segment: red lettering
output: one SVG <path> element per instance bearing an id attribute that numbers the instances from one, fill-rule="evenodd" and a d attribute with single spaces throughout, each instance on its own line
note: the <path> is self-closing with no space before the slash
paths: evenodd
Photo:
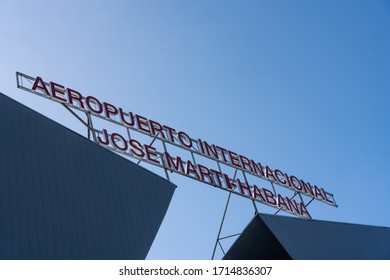
<path id="1" fill-rule="evenodd" d="M 86 103 L 87 108 L 92 114 L 99 115 L 101 114 L 103 110 L 102 105 L 98 99 L 94 97 L 90 96 L 88 96 L 85 101 Z M 97 108 L 95 108 L 90 104 L 94 104 Z"/>
<path id="2" fill-rule="evenodd" d="M 142 158 L 146 155 L 145 154 L 143 150 L 142 144 L 138 141 L 134 139 L 132 139 L 129 141 L 130 145 L 130 149 L 133 155 L 136 155 L 134 156 Z"/>
<path id="3" fill-rule="evenodd" d="M 192 140 L 185 132 L 181 131 L 178 134 L 178 138 L 181 145 L 184 146 L 189 149 L 192 148 Z"/>
<path id="4" fill-rule="evenodd" d="M 276 206 L 276 204 L 277 204 L 273 193 L 267 189 L 263 188 L 262 190 L 263 190 L 266 202 L 269 204 Z"/>
<path id="5" fill-rule="evenodd" d="M 314 188 L 314 193 L 316 198 L 321 197 L 322 200 L 325 200 L 325 198 L 320 189 L 315 185 Z"/>
<path id="6" fill-rule="evenodd" d="M 313 197 L 315 196 L 314 192 L 312 188 L 312 187 L 309 182 L 307 183 L 306 184 L 303 180 L 299 180 L 301 181 L 301 186 L 302 184 L 304 193 L 309 195 Z"/>
<path id="7" fill-rule="evenodd" d="M 36 91 L 37 89 L 40 90 L 40 91 L 48 96 L 50 96 L 50 94 L 44 82 L 41 77 L 37 76 L 32 87 L 32 90 Z"/>
<path id="8" fill-rule="evenodd" d="M 133 114 L 130 112 L 128 113 L 129 117 L 129 121 L 126 120 L 125 117 L 126 114 L 124 113 L 122 108 L 119 108 L 120 118 L 121 121 L 124 126 L 129 127 L 133 127 L 135 123 Z"/>
<path id="9" fill-rule="evenodd" d="M 251 163 L 249 159 L 247 157 L 240 155 L 240 159 L 243 169 L 247 170 L 253 173 L 254 171 L 251 165 Z M 249 168 L 249 169 L 247 168 L 248 166 Z"/>
<path id="10" fill-rule="evenodd" d="M 264 202 L 265 200 L 264 196 L 263 195 L 256 185 L 253 186 L 254 194 L 254 198 L 260 201 Z"/>
<path id="11" fill-rule="evenodd" d="M 57 84 L 53 82 L 50 82 L 50 83 L 52 98 L 62 103 L 67 102 L 66 98 L 64 98 L 65 88 L 61 85 Z"/>
<path id="12" fill-rule="evenodd" d="M 218 151 L 216 149 L 215 145 L 210 145 L 205 141 L 203 142 L 204 144 L 206 152 L 206 156 L 207 155 L 216 159 L 218 159 Z"/>
<path id="13" fill-rule="evenodd" d="M 165 156 L 166 162 L 169 168 L 179 172 L 182 173 L 184 173 L 184 166 L 181 158 L 179 157 L 175 158 L 177 159 L 175 161 L 174 158 L 173 159 L 167 151 L 165 154 Z"/>
<path id="14" fill-rule="evenodd" d="M 237 187 L 235 183 L 233 182 L 232 181 L 228 176 L 229 175 L 223 174 L 226 184 L 228 188 L 233 190 L 234 189 Z"/>
<path id="15" fill-rule="evenodd" d="M 239 189 L 241 193 L 241 194 L 246 195 L 250 197 L 253 197 L 252 194 L 250 187 L 247 183 L 242 183 L 238 178 L 237 180 Z M 247 194 L 245 193 L 246 191 L 247 193 Z"/>
<path id="16" fill-rule="evenodd" d="M 336 205 L 335 204 L 334 200 L 330 200 L 328 197 L 328 195 L 333 198 L 333 195 L 324 191 L 325 198 L 327 202 L 328 202 L 332 205 Z"/>
<path id="17" fill-rule="evenodd" d="M 287 202 L 287 203 L 289 206 L 289 207 L 293 213 L 300 213 L 300 209 L 298 207 L 297 203 L 293 198 L 292 200 L 288 198 L 286 198 Z"/>
<path id="18" fill-rule="evenodd" d="M 219 150 L 221 155 L 222 155 L 223 159 L 224 162 L 228 162 L 226 157 L 225 155 L 227 152 L 227 150 L 221 147 L 217 146 L 216 145 L 216 149 L 217 149 Z"/>
<path id="19" fill-rule="evenodd" d="M 236 153 L 229 151 L 228 152 L 230 159 L 230 163 L 235 166 L 241 168 L 241 167 L 238 156 Z"/>
<path id="20" fill-rule="evenodd" d="M 254 171 L 253 173 L 264 178 L 265 178 L 265 174 L 262 166 L 260 163 L 256 163 L 252 160 L 251 159 L 251 164 Z"/>
<path id="21" fill-rule="evenodd" d="M 311 219 L 311 215 L 309 213 L 307 209 L 303 203 L 300 203 L 300 214 L 301 216 L 305 216 L 310 219 Z"/>
<path id="22" fill-rule="evenodd" d="M 169 141 L 173 143 L 175 143 L 174 137 L 175 129 L 172 128 L 168 126 L 164 125 L 163 126 L 164 130 L 166 130 L 167 131 L 170 138 Z"/>
<path id="23" fill-rule="evenodd" d="M 103 129 L 104 140 L 101 139 L 100 134 L 100 132 L 97 137 L 98 141 L 99 144 L 108 145 L 109 145 L 109 140 L 108 133 L 106 129 Z"/>
<path id="24" fill-rule="evenodd" d="M 111 133 L 111 142 L 114 149 L 120 152 L 126 152 L 128 148 L 127 142 L 126 141 L 123 136 L 117 133 L 113 133 L 112 135 Z M 118 145 L 118 142 L 121 142 L 122 144 L 123 145 Z"/>
<path id="25" fill-rule="evenodd" d="M 222 173 L 213 169 L 210 169 L 210 171 L 213 176 L 217 182 L 217 185 L 221 187 L 222 187 L 222 183 L 221 178 L 223 176 Z"/>
<path id="26" fill-rule="evenodd" d="M 188 160 L 186 166 L 186 173 L 184 174 L 188 175 L 191 174 L 195 175 L 195 177 L 199 180 L 200 178 L 198 173 L 196 169 L 192 163 L 192 162 Z"/>
<path id="27" fill-rule="evenodd" d="M 301 183 L 298 178 L 294 176 L 290 176 L 288 181 L 289 181 L 290 186 L 299 191 L 303 190 L 302 189 Z"/>
<path id="28" fill-rule="evenodd" d="M 159 135 L 155 132 L 159 132 L 159 134 L 160 134 L 162 138 L 166 140 L 166 138 L 162 130 L 163 130 L 162 126 L 157 122 L 150 120 L 149 121 L 150 125 L 151 133 L 153 136 L 156 136 Z"/>
<path id="29" fill-rule="evenodd" d="M 81 94 L 73 89 L 67 88 L 68 100 L 69 100 L 68 102 L 74 106 L 84 109 L 84 105 L 82 99 L 83 98 Z M 74 104 L 74 100 L 78 101 L 79 102 L 78 106 L 77 106 Z"/>
<path id="30" fill-rule="evenodd" d="M 277 180 L 280 184 L 285 185 L 287 182 L 285 178 L 283 173 L 278 169 L 275 169 L 274 174 L 275 172 L 275 176 Z M 285 179 L 281 179 L 281 177 L 283 178 Z"/>
<path id="31" fill-rule="evenodd" d="M 158 157 L 157 150 L 153 147 L 148 145 L 144 145 L 145 149 L 145 152 L 147 160 L 155 163 L 159 165 L 160 165 L 160 163 L 156 158 Z M 153 159 L 152 157 L 153 155 Z"/>
<path id="32" fill-rule="evenodd" d="M 105 102 L 103 103 L 104 111 L 106 118 L 110 119 L 112 115 L 113 116 L 115 117 L 118 113 L 118 109 L 113 105 Z"/>
<path id="33" fill-rule="evenodd" d="M 271 169 L 267 166 L 266 166 L 265 170 L 266 168 L 266 174 L 265 174 L 268 179 L 271 177 L 272 177 L 272 179 L 275 183 L 277 180 L 274 175 Z"/>
<path id="34" fill-rule="evenodd" d="M 197 144 L 198 142 L 198 147 L 199 151 L 203 154 L 205 154 L 205 152 L 202 141 L 201 139 L 198 139 Z"/>
<path id="35" fill-rule="evenodd" d="M 205 177 L 207 177 L 208 181 L 212 184 L 214 185 L 215 184 L 210 172 L 210 170 L 206 167 L 202 165 L 199 165 L 198 163 L 198 167 L 200 175 L 202 181 L 205 181 Z"/>
<path id="36" fill-rule="evenodd" d="M 146 132 L 144 133 L 150 134 L 150 132 L 148 122 L 146 118 L 139 115 L 136 115 L 136 118 L 138 130 L 142 131 L 140 132 Z"/>
<path id="37" fill-rule="evenodd" d="M 292 211 L 291 210 L 287 204 L 285 202 L 283 198 L 279 193 L 277 196 L 277 203 L 279 207 L 283 208 L 288 211 Z"/>

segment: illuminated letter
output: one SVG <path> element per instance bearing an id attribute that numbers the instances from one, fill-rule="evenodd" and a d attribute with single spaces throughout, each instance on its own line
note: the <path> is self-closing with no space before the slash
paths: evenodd
<path id="1" fill-rule="evenodd" d="M 227 152 L 227 150 L 221 147 L 217 146 L 216 145 L 216 149 L 219 150 L 221 155 L 222 155 L 223 159 L 224 162 L 228 162 L 226 157 L 225 155 Z"/>
<path id="2" fill-rule="evenodd" d="M 178 138 L 181 145 L 189 149 L 193 148 L 192 147 L 192 140 L 185 132 L 181 131 L 178 134 Z M 182 140 L 184 139 L 185 141 Z"/>
<path id="3" fill-rule="evenodd" d="M 118 112 L 118 109 L 113 105 L 105 102 L 103 103 L 104 111 L 106 118 L 110 119 L 111 115 L 114 116 L 116 116 Z"/>
<path id="4" fill-rule="evenodd" d="M 167 151 L 165 154 L 166 163 L 170 169 L 173 169 L 178 172 L 184 174 L 184 166 L 181 158 L 179 157 L 176 158 L 176 164 L 174 158 L 173 159 Z"/>
<path id="5" fill-rule="evenodd" d="M 198 167 L 200 175 L 202 181 L 205 181 L 205 177 L 207 177 L 209 182 L 213 185 L 215 185 L 214 181 L 211 175 L 210 170 L 206 167 L 202 165 L 198 164 Z"/>
<path id="6" fill-rule="evenodd" d="M 241 155 L 239 156 L 241 161 L 242 167 L 244 169 L 249 171 L 253 173 L 254 171 L 251 165 L 251 163 L 249 159 L 246 157 Z M 249 169 L 247 168 L 248 166 L 249 168 Z"/>
<path id="7" fill-rule="evenodd" d="M 87 97 L 86 98 L 86 104 L 87 108 L 92 114 L 99 115 L 102 113 L 103 109 L 102 110 L 102 105 L 98 99 L 94 97 L 90 96 L 89 96 Z M 93 108 L 91 105 L 91 103 L 95 104 L 96 105 L 98 109 Z"/>
<path id="8" fill-rule="evenodd" d="M 272 177 L 272 179 L 275 183 L 277 181 L 271 169 L 267 166 L 265 167 L 266 171 L 266 178 L 270 179 L 268 178 Z"/>
<path id="9" fill-rule="evenodd" d="M 155 136 L 159 135 L 155 132 L 159 132 L 159 134 L 160 134 L 162 138 L 166 140 L 166 138 L 162 130 L 163 130 L 162 126 L 157 122 L 150 120 L 149 121 L 151 130 L 151 134 L 154 136 Z"/>
<path id="10" fill-rule="evenodd" d="M 149 126 L 148 121 L 146 118 L 139 115 L 136 115 L 136 119 L 138 128 L 138 130 L 147 134 L 150 134 Z"/>
<path id="11" fill-rule="evenodd" d="M 315 185 L 314 188 L 315 197 L 318 198 L 320 196 L 322 200 L 325 200 L 325 198 L 323 194 L 319 188 Z"/>
<path id="12" fill-rule="evenodd" d="M 102 131 L 105 138 L 104 142 L 100 137 L 100 135 L 99 133 L 97 137 L 99 144 L 108 145 L 109 145 L 109 140 L 108 133 L 106 129 L 102 129 L 104 130 Z"/>
<path id="13" fill-rule="evenodd" d="M 61 85 L 57 84 L 53 82 L 50 82 L 51 91 L 52 97 L 53 99 L 58 101 L 62 103 L 67 102 L 67 100 L 62 96 L 64 96 L 65 88 Z M 60 95 L 57 95 L 58 94 Z"/>
<path id="14" fill-rule="evenodd" d="M 200 178 L 198 173 L 196 169 L 190 160 L 188 160 L 186 166 L 186 175 L 193 174 L 194 174 L 197 179 L 199 180 Z"/>
<path id="15" fill-rule="evenodd" d="M 311 219 L 311 216 L 303 203 L 300 203 L 300 211 L 301 209 L 300 214 L 301 216 L 305 216 L 310 219 Z"/>
<path id="16" fill-rule="evenodd" d="M 207 155 L 216 159 L 220 158 L 218 157 L 218 153 L 216 149 L 215 145 L 210 145 L 205 141 L 203 141 L 204 147 L 205 145 L 206 155 Z"/>
<path id="17" fill-rule="evenodd" d="M 163 126 L 164 130 L 168 131 L 168 134 L 170 138 L 169 140 L 171 143 L 175 143 L 174 138 L 175 129 L 172 128 L 168 126 L 164 125 Z"/>
<path id="18" fill-rule="evenodd" d="M 238 184 L 240 192 L 241 192 L 241 194 L 251 197 L 253 197 L 252 194 L 251 190 L 248 184 L 246 183 L 242 183 L 238 178 L 237 180 Z M 247 195 L 245 192 L 246 190 L 248 193 Z"/>
<path id="19" fill-rule="evenodd" d="M 143 158 L 145 154 L 142 148 L 142 144 L 136 140 L 134 139 L 132 139 L 129 141 L 130 145 L 130 149 L 133 154 L 134 154 L 138 157 Z"/>
<path id="20" fill-rule="evenodd" d="M 261 192 L 255 184 L 254 186 L 254 198 L 260 201 L 264 202 L 265 200 L 265 199 Z"/>
<path id="21" fill-rule="evenodd" d="M 83 98 L 81 94 L 78 92 L 69 88 L 67 88 L 68 97 L 69 103 L 77 107 L 73 102 L 73 100 L 77 100 L 79 102 L 79 106 L 78 107 L 83 109 L 84 111 L 84 105 L 82 99 Z"/>
<path id="22" fill-rule="evenodd" d="M 290 212 L 291 210 L 285 202 L 283 198 L 279 193 L 277 196 L 277 204 L 280 208 L 284 208 L 286 210 Z"/>
<path id="23" fill-rule="evenodd" d="M 121 121 L 124 126 L 129 127 L 133 127 L 135 123 L 134 121 L 134 117 L 132 113 L 133 112 L 130 112 L 128 113 L 130 122 L 126 120 L 125 119 L 125 114 L 122 109 L 123 108 L 119 108 L 120 118 Z"/>
<path id="24" fill-rule="evenodd" d="M 237 187 L 235 183 L 231 181 L 231 179 L 227 176 L 229 175 L 223 174 L 226 184 L 229 189 L 235 189 Z"/>
<path id="25" fill-rule="evenodd" d="M 222 173 L 213 169 L 210 169 L 211 174 L 213 175 L 216 180 L 218 184 L 216 184 L 220 187 L 222 187 L 222 182 L 220 177 L 224 176 L 222 174 Z"/>
<path id="26" fill-rule="evenodd" d="M 263 168 L 261 164 L 259 163 L 256 164 L 253 160 L 251 160 L 251 164 L 254 171 L 253 173 L 256 175 L 261 176 L 263 178 L 265 178 L 265 176 Z"/>
<path id="27" fill-rule="evenodd" d="M 289 207 L 293 213 L 297 213 L 298 214 L 300 213 L 300 209 L 298 207 L 297 202 L 293 199 L 286 198 L 287 202 L 287 203 L 289 206 Z"/>
<path id="28" fill-rule="evenodd" d="M 230 163 L 235 166 L 241 168 L 241 167 L 238 156 L 236 153 L 229 151 L 228 152 L 230 159 Z"/>
<path id="29" fill-rule="evenodd" d="M 278 169 L 275 169 L 274 174 L 275 172 L 275 176 L 277 180 L 277 181 L 283 185 L 284 185 L 288 182 L 284 179 L 281 179 L 280 176 L 283 176 L 284 178 L 284 174 Z"/>
<path id="30" fill-rule="evenodd" d="M 203 155 L 205 155 L 205 152 L 201 138 L 200 140 L 199 138 L 197 142 L 198 144 L 198 148 Z"/>
<path id="31" fill-rule="evenodd" d="M 274 197 L 274 194 L 270 191 L 267 189 L 263 188 L 263 191 L 265 196 L 266 202 L 267 202 L 272 205 L 276 206 L 276 201 Z"/>
<path id="32" fill-rule="evenodd" d="M 302 187 L 303 185 L 303 189 L 304 193 L 309 195 L 313 197 L 315 197 L 314 191 L 313 190 L 310 184 L 311 183 L 306 183 L 302 180 L 300 180 L 301 182 Z"/>
<path id="33" fill-rule="evenodd" d="M 113 133 L 112 135 L 111 133 L 111 139 L 112 145 L 114 148 L 116 150 L 120 152 L 126 152 L 128 148 L 128 146 L 127 142 L 122 135 L 121 135 L 117 133 Z M 122 147 L 118 145 L 118 142 L 120 142 L 122 143 Z"/>
<path id="34" fill-rule="evenodd" d="M 288 177 L 288 179 L 289 185 L 299 191 L 303 190 L 302 189 L 301 183 L 298 178 L 294 176 L 292 176 Z"/>
<path id="35" fill-rule="evenodd" d="M 156 152 L 157 152 L 155 148 L 151 146 L 147 145 L 144 145 L 146 154 L 146 158 L 147 160 L 155 163 L 159 165 L 160 165 L 160 162 L 156 159 L 158 155 Z M 152 156 L 156 157 L 154 158 L 150 157 Z"/>
<path id="36" fill-rule="evenodd" d="M 33 85 L 32 90 L 36 91 L 36 89 L 39 89 L 40 91 L 48 96 L 50 96 L 49 92 L 48 91 L 44 82 L 41 77 L 37 76 Z"/>

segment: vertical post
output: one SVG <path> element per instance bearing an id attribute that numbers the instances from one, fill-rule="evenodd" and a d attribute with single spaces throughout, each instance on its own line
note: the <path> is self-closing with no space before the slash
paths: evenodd
<path id="1" fill-rule="evenodd" d="M 226 205 L 224 211 L 222 219 L 218 233 L 214 248 L 212 255 L 211 260 L 213 260 L 215 255 L 216 249 L 218 245 L 220 236 L 222 229 L 224 221 L 228 207 L 231 195 L 231 192 L 229 192 L 229 193 Z"/>
<path id="2" fill-rule="evenodd" d="M 165 168 L 165 163 L 164 165 L 164 170 L 168 181 L 171 181 L 168 173 L 167 168 Z M 167 153 L 167 149 L 166 144 L 163 140 L 162 142 L 164 150 L 165 155 Z M 161 160 L 164 162 L 164 159 Z"/>
<path id="3" fill-rule="evenodd" d="M 251 199 L 253 205 L 255 210 L 255 214 L 253 215 L 257 215 L 259 213 L 256 203 L 255 205 L 255 201 Z M 242 171 L 245 181 L 249 188 L 249 185 L 246 175 L 244 171 Z"/>

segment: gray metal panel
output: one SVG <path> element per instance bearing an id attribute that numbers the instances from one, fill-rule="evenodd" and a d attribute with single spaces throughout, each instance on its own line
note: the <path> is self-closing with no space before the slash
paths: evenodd
<path id="1" fill-rule="evenodd" d="M 260 217 L 256 215 L 240 235 L 222 259 L 227 260 L 248 260 L 246 259 L 255 260 L 291 260 L 291 258 L 287 252 Z"/>
<path id="2" fill-rule="evenodd" d="M 166 212 L 175 189 L 175 185 L 147 170 L 132 163 L 7 97 L 0 93 L 0 259 L 144 259 L 148 252 Z"/>
<path id="3" fill-rule="evenodd" d="M 260 214 L 255 216 L 240 236 L 231 247 L 224 257 L 224 259 L 287 259 L 284 250 L 291 259 L 313 260 L 340 260 L 344 259 L 349 260 L 365 260 L 390 259 L 390 228 L 314 220 L 309 220 L 283 216 Z"/>
<path id="4" fill-rule="evenodd" d="M 294 259 L 373 259 L 390 259 L 390 228 L 364 225 L 314 220 L 307 220 L 281 216 L 269 215 L 261 214 L 260 216 L 290 255 Z"/>

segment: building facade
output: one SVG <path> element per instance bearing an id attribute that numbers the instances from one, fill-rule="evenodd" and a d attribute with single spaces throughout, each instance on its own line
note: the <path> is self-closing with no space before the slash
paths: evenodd
<path id="1" fill-rule="evenodd" d="M 167 210 L 176 186 L 163 178 L 101 147 L 93 142 L 2 94 L 0 94 L 0 242 L 0 259 L 145 259 Z"/>
<path id="2" fill-rule="evenodd" d="M 277 260 L 386 260 L 390 260 L 390 228 L 346 223 L 301 219 L 283 216 L 264 214 L 257 214 L 251 221 L 225 255 L 223 259 L 254 259 Z"/>

